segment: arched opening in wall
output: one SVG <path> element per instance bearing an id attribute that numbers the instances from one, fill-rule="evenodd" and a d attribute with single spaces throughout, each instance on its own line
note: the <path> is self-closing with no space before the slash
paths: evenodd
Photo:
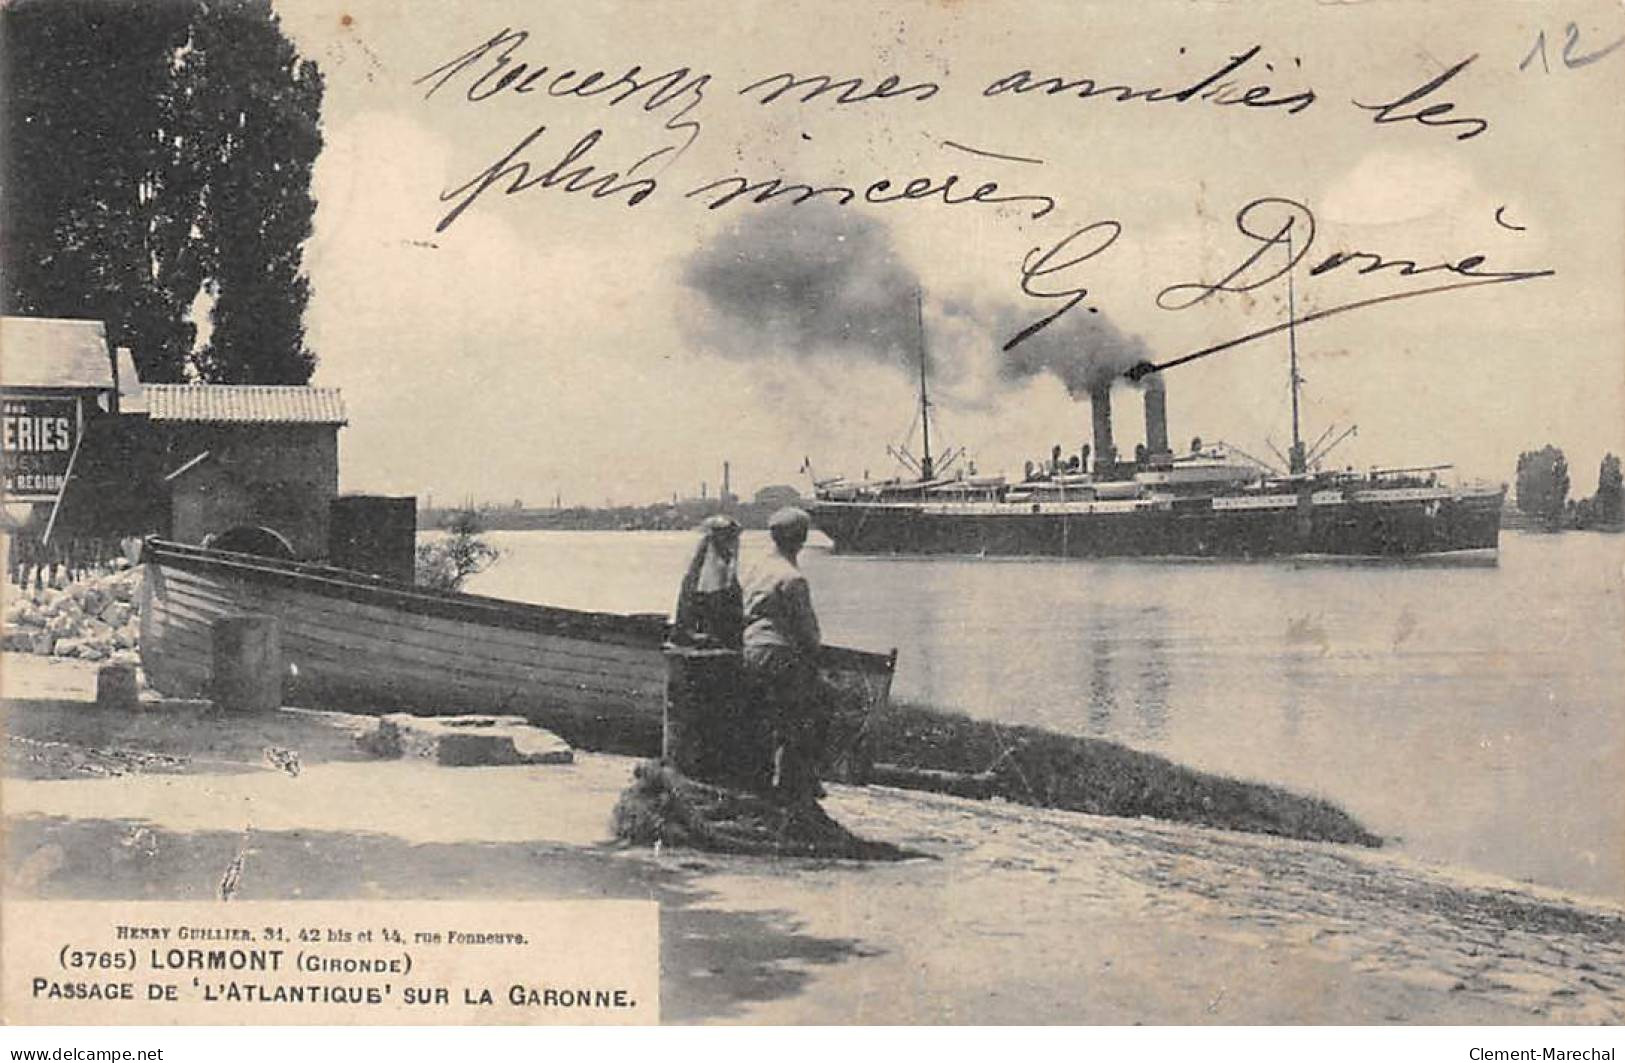
<path id="1" fill-rule="evenodd" d="M 293 560 L 295 556 L 293 548 L 286 538 L 273 529 L 261 526 L 238 525 L 218 534 L 206 536 L 202 545 L 206 548 L 284 560 Z"/>

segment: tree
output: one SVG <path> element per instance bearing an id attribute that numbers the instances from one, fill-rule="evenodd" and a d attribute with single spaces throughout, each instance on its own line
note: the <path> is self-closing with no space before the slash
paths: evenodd
<path id="1" fill-rule="evenodd" d="M 1622 475 L 1620 457 L 1608 452 L 1602 459 L 1599 470 L 1598 484 L 1593 502 L 1593 512 L 1597 523 L 1616 524 L 1625 518 L 1625 499 L 1622 495 Z"/>
<path id="2" fill-rule="evenodd" d="M 200 230 L 208 255 L 214 299 L 210 340 L 195 360 L 205 378 L 230 383 L 305 383 L 316 361 L 304 344 L 303 314 L 309 297 L 309 281 L 302 273 L 302 244 L 309 235 L 315 203 L 309 192 L 311 171 L 322 144 L 318 121 L 324 84 L 314 62 L 303 61 L 281 31 L 267 0 L 203 0 L 193 23 L 193 48 L 183 61 L 183 77 L 201 128 L 208 131 L 204 164 L 210 176 Z"/>
<path id="3" fill-rule="evenodd" d="M 1524 452 L 1519 458 L 1517 468 L 1517 505 L 1521 511 L 1544 521 L 1550 527 L 1556 528 L 1562 523 L 1570 485 L 1566 459 L 1562 451 L 1554 446 L 1548 445 L 1537 451 Z"/>
<path id="4" fill-rule="evenodd" d="M 0 166 L 0 194 L 6 202 L 6 238 L 0 245 L 1 300 L 7 313 L 90 318 L 108 322 L 110 342 L 131 348 L 144 380 L 187 379 L 303 383 L 315 362 L 303 343 L 302 314 L 308 294 L 299 248 L 311 229 L 310 169 L 321 143 L 318 125 L 323 83 L 314 64 L 299 59 L 265 0 L 23 0 L 0 8 L 4 159 Z M 201 352 L 190 315 L 200 292 L 213 296 L 213 335 Z"/>
<path id="5" fill-rule="evenodd" d="M 442 525 L 447 534 L 442 538 L 419 544 L 416 555 L 416 584 L 433 589 L 452 591 L 459 590 L 468 577 L 483 571 L 500 558 L 500 551 L 483 540 L 484 525 L 477 512 L 470 507 L 452 512 Z"/>
<path id="6" fill-rule="evenodd" d="M 199 188 L 179 159 L 177 110 L 169 59 L 188 36 L 186 12 L 176 5 L 65 1 L 60 3 L 21 3 L 0 10 L 4 35 L 4 158 L 0 188 L 6 204 L 6 238 L 0 248 L 6 312 L 43 316 L 84 317 L 108 321 L 112 343 L 131 347 L 144 377 L 160 381 L 178 380 L 196 332 L 185 317 L 201 277 L 200 259 L 189 233 L 199 208 Z"/>

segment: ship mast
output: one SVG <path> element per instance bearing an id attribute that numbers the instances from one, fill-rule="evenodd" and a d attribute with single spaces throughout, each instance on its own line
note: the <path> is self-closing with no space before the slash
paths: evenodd
<path id="1" fill-rule="evenodd" d="M 1298 371 L 1298 359 L 1295 334 L 1295 291 L 1290 263 L 1295 261 L 1293 253 L 1291 226 L 1289 225 L 1286 232 L 1289 267 L 1287 274 L 1288 286 L 1288 329 L 1290 364 L 1290 384 L 1292 408 L 1292 443 L 1289 452 L 1289 472 L 1295 476 L 1307 472 L 1307 461 L 1300 431 L 1300 393 L 1301 378 Z"/>
<path id="2" fill-rule="evenodd" d="M 930 444 L 929 405 L 926 376 L 926 343 L 921 292 L 917 288 L 916 293 L 917 322 L 920 346 L 919 370 L 920 382 L 920 408 L 923 456 L 920 462 L 920 477 L 922 482 L 932 480 L 934 472 Z"/>

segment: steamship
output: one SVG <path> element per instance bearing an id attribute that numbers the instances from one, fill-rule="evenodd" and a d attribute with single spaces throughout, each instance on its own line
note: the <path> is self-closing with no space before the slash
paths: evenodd
<path id="1" fill-rule="evenodd" d="M 892 450 L 910 474 L 882 481 L 815 480 L 811 517 L 839 553 L 922 554 L 989 556 L 1263 558 L 1325 555 L 1337 557 L 1405 557 L 1473 551 L 1494 557 L 1505 485 L 1446 485 L 1447 465 L 1353 471 L 1324 469 L 1326 456 L 1355 430 L 1352 426 L 1333 439 L 1331 427 L 1308 446 L 1300 436 L 1298 364 L 1294 330 L 1288 327 L 1293 436 L 1279 467 L 1223 443 L 1205 446 L 1197 438 L 1186 453 L 1176 455 L 1169 446 L 1165 382 L 1147 365 L 1130 372 L 1143 389 L 1146 439 L 1130 461 L 1120 459 L 1114 442 L 1109 378 L 1089 388 L 1094 443 L 1064 460 L 1057 446 L 1048 462 L 1026 470 L 1021 481 L 952 472 L 953 453 L 936 462 L 931 451 L 922 321 L 919 395 L 923 453 L 917 460 L 902 448 Z"/>

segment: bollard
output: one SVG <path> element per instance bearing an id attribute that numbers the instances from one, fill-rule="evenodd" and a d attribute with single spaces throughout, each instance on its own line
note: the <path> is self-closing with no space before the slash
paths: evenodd
<path id="1" fill-rule="evenodd" d="M 96 690 L 96 706 L 103 710 L 132 710 L 138 707 L 138 692 L 135 666 L 125 663 L 108 663 L 100 666 L 97 671 Z"/>
<path id="2" fill-rule="evenodd" d="M 278 624 L 275 617 L 263 615 L 244 615 L 219 619 L 211 624 L 211 670 L 209 696 L 218 709 L 236 713 L 269 712 L 281 706 L 283 669 Z"/>
<path id="3" fill-rule="evenodd" d="M 661 758 L 683 776 L 720 784 L 750 785 L 760 773 L 767 757 L 748 725 L 748 713 L 743 694 L 740 653 L 733 650 L 666 646 L 667 680 Z"/>

